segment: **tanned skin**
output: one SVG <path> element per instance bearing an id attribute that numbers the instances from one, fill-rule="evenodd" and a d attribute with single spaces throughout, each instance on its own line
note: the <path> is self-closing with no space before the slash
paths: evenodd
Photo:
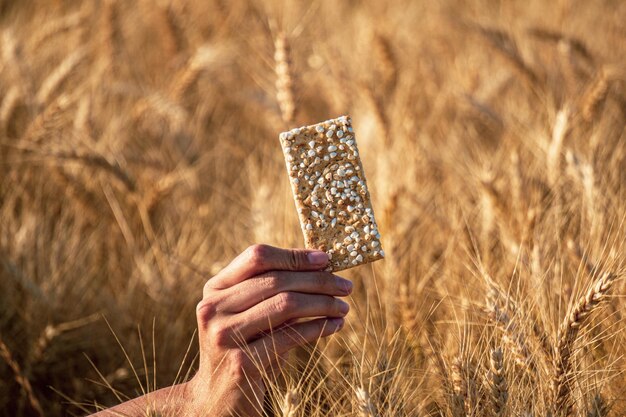
<path id="1" fill-rule="evenodd" d="M 299 249 L 283 249 L 265 245 L 253 245 L 238 256 L 227 266 L 205 284 L 202 299 L 196 309 L 200 349 L 199 371 L 187 382 L 165 388 L 91 415 L 95 417 L 124 416 L 146 416 L 148 410 L 171 416 L 257 417 L 262 415 L 262 403 L 266 391 L 262 375 L 273 367 L 279 366 L 290 350 L 338 332 L 342 328 L 349 309 L 348 304 L 338 298 L 350 295 L 353 283 L 324 270 L 329 261 L 325 252 Z"/>

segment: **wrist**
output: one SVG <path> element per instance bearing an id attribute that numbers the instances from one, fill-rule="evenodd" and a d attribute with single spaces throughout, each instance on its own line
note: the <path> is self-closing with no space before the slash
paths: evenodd
<path id="1" fill-rule="evenodd" d="M 188 417 L 204 417 L 208 415 L 219 417 L 223 415 L 215 411 L 215 392 L 211 392 L 207 378 L 201 375 L 197 372 L 196 375 L 184 384 L 185 385 L 181 396 L 181 415 Z"/>
<path id="2" fill-rule="evenodd" d="M 181 385 L 183 385 L 180 397 L 181 401 L 180 415 L 187 417 L 193 417 L 206 415 L 207 406 L 206 401 L 207 397 L 205 392 L 201 392 L 201 384 L 199 383 L 199 379 L 196 374 L 193 378 Z"/>
<path id="3" fill-rule="evenodd" d="M 257 417 L 261 416 L 258 406 L 250 403 L 250 396 L 254 394 L 245 394 L 242 390 L 241 386 L 233 384 L 232 381 L 216 381 L 203 375 L 199 371 L 193 378 L 186 382 L 181 399 L 182 406 L 180 410 L 179 414 L 186 417 L 240 417 L 244 416 Z"/>

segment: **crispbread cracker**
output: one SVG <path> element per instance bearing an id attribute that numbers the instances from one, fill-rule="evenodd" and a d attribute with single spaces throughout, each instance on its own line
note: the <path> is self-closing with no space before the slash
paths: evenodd
<path id="1" fill-rule="evenodd" d="M 380 259 L 384 256 L 363 169 L 359 155 L 350 118 L 346 115 L 335 119 L 281 133 L 280 140 L 285 157 L 287 168 L 298 213 L 307 248 L 324 250 L 329 256 L 329 270 L 338 271 Z"/>

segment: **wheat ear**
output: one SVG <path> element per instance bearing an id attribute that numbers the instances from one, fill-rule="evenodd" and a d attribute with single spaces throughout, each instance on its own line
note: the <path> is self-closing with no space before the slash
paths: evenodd
<path id="1" fill-rule="evenodd" d="M 568 131 L 569 110 L 566 106 L 557 113 L 555 122 L 553 127 L 551 143 L 550 143 L 547 154 L 547 158 L 548 178 L 553 187 L 558 180 L 560 172 L 560 166 L 563 143 Z"/>
<path id="2" fill-rule="evenodd" d="M 117 0 L 103 0 L 101 8 L 101 12 L 99 33 L 101 34 L 101 48 L 99 48 L 103 53 L 102 57 L 104 62 L 104 66 L 111 71 L 116 71 L 117 39 L 119 37 L 118 28 L 118 20 L 116 4 Z"/>
<path id="3" fill-rule="evenodd" d="M 12 86 L 3 98 L 0 105 L 0 133 L 6 133 L 9 127 L 10 121 L 12 115 L 19 103 L 22 98 L 22 94 L 21 89 L 17 86 Z"/>
<path id="4" fill-rule="evenodd" d="M 506 344 L 511 354 L 516 365 L 523 369 L 534 370 L 535 366 L 531 358 L 529 349 L 526 343 L 527 338 L 525 333 L 518 326 L 515 319 L 511 317 L 510 310 L 518 310 L 511 299 L 495 286 L 493 280 L 487 293 L 486 308 L 486 312 L 491 320 L 502 329 L 502 339 Z M 504 298 L 505 306 L 502 305 L 502 298 Z"/>
<path id="5" fill-rule="evenodd" d="M 215 48 L 208 45 L 204 45 L 199 47 L 193 56 L 188 62 L 184 69 L 175 76 L 170 88 L 170 97 L 176 101 L 180 101 L 193 84 L 199 79 L 203 71 L 216 61 L 217 54 Z"/>
<path id="6" fill-rule="evenodd" d="M 583 96 L 582 101 L 581 111 L 583 118 L 586 122 L 591 122 L 596 114 L 597 110 L 608 95 L 610 83 L 606 71 L 602 70 L 601 69 Z"/>
<path id="7" fill-rule="evenodd" d="M 493 403 L 493 416 L 503 416 L 508 398 L 508 388 L 504 373 L 503 350 L 499 347 L 492 350 L 490 357 L 489 383 L 491 390 Z"/>
<path id="8" fill-rule="evenodd" d="M 554 415 L 559 416 L 570 416 L 573 406 L 571 396 L 571 391 L 569 378 L 571 377 L 571 362 L 575 340 L 590 314 L 606 299 L 616 276 L 611 273 L 604 273 L 589 289 L 586 294 L 579 299 L 576 304 L 570 307 L 569 312 L 562 323 L 558 333 L 558 342 L 555 348 L 554 367 L 554 374 L 552 384 Z"/>
<path id="9" fill-rule="evenodd" d="M 460 358 L 455 358 L 450 367 L 450 373 L 452 384 L 451 407 L 452 417 L 465 417 L 466 398 L 467 396 L 466 384 L 464 380 L 464 374 Z"/>
<path id="10" fill-rule="evenodd" d="M 365 388 L 361 387 L 356 390 L 357 405 L 360 417 L 376 417 L 376 413 L 375 408 L 371 401 L 369 393 Z"/>
<path id="11" fill-rule="evenodd" d="M 40 30 L 36 31 L 31 44 L 34 50 L 38 49 L 45 41 L 56 35 L 81 26 L 88 14 L 86 8 L 84 8 L 73 13 L 68 14 L 58 19 L 51 21 L 43 26 Z"/>
<path id="12" fill-rule="evenodd" d="M 289 389 L 285 395 L 281 411 L 282 413 L 282 417 L 295 417 L 297 411 L 301 402 L 301 397 L 299 393 L 295 390 Z"/>
<path id="13" fill-rule="evenodd" d="M 291 125 L 295 117 L 296 108 L 294 100 L 294 83 L 292 71 L 291 52 L 289 41 L 284 32 L 279 32 L 274 41 L 275 51 L 274 57 L 275 61 L 276 83 L 276 95 L 283 120 L 287 125 Z"/>
<path id="14" fill-rule="evenodd" d="M 590 408 L 587 413 L 587 417 L 604 417 L 608 416 L 609 408 L 604 400 L 600 394 L 596 393 L 592 401 Z"/>
<path id="15" fill-rule="evenodd" d="M 394 91 L 398 80 L 398 67 L 396 57 L 394 53 L 391 41 L 386 37 L 380 34 L 375 34 L 373 43 L 376 59 L 379 64 L 379 70 L 386 93 L 390 93 Z"/>
<path id="16" fill-rule="evenodd" d="M 492 47 L 504 57 L 506 62 L 521 75 L 534 86 L 540 86 L 542 83 L 542 79 L 525 61 L 521 55 L 514 39 L 510 34 L 502 30 L 478 26 L 478 31 L 488 42 Z"/>
<path id="17" fill-rule="evenodd" d="M 55 91 L 70 75 L 74 70 L 85 58 L 87 54 L 87 50 L 84 48 L 80 48 L 69 55 L 46 77 L 38 91 L 36 97 L 39 104 L 43 105 L 47 103 L 50 97 Z"/>

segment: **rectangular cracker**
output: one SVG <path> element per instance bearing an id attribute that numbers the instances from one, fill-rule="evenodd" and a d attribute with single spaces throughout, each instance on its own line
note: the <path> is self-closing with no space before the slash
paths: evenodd
<path id="1" fill-rule="evenodd" d="M 346 115 L 335 119 L 281 133 L 280 139 L 304 238 L 306 248 L 324 250 L 330 258 L 329 270 L 338 271 L 382 259 L 384 256 L 361 161 L 359 155 L 350 118 Z"/>

